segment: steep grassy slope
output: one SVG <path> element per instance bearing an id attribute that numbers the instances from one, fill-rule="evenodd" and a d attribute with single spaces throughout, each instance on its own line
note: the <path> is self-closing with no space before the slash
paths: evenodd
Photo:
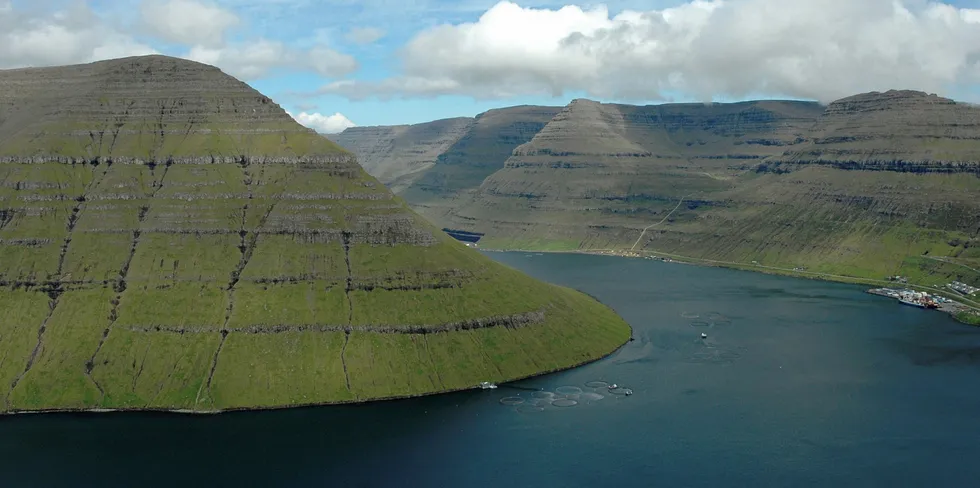
<path id="1" fill-rule="evenodd" d="M 434 121 L 421 124 L 409 125 L 348 128 L 341 133 L 330 136 L 331 140 L 357 155 L 359 162 L 369 174 L 377 178 L 394 192 L 399 193 L 412 184 L 435 164 L 436 159 L 464 135 L 473 124 L 473 118 L 461 117 Z"/>
<path id="2" fill-rule="evenodd" d="M 781 151 L 782 146 L 798 140 L 822 110 L 817 104 L 794 102 L 765 102 L 724 105 L 674 105 L 638 107 L 574 100 L 529 142 L 517 148 L 503 169 L 486 179 L 473 199 L 454 212 L 454 223 L 461 227 L 479 222 L 479 230 L 486 230 L 491 241 L 523 231 L 527 240 L 541 239 L 555 245 L 577 248 L 585 240 L 588 246 L 601 247 L 626 243 L 634 235 L 629 228 L 654 219 L 659 220 L 684 196 L 695 197 L 694 192 L 728 190 L 738 170 Z M 536 230 L 523 224 L 534 223 Z"/>
<path id="3" fill-rule="evenodd" d="M 822 107 L 810 103 L 773 101 L 704 105 L 623 106 L 576 100 L 528 143 L 516 149 L 504 168 L 486 179 L 469 201 L 461 202 L 447 219 L 453 227 L 487 233 L 482 243 L 489 247 L 548 249 L 609 249 L 664 252 L 698 258 L 786 267 L 806 266 L 813 271 L 878 279 L 900 273 L 927 285 L 952 279 L 980 283 L 980 177 L 980 109 L 916 92 L 890 92 L 859 95 Z"/>
<path id="4" fill-rule="evenodd" d="M 562 107 L 518 106 L 488 111 L 478 115 L 466 134 L 439 156 L 434 166 L 423 174 L 415 183 L 402 191 L 400 195 L 419 213 L 439 225 L 448 225 L 447 215 L 461 200 L 469 198 L 479 187 L 483 180 L 503 167 L 504 163 L 515 148 L 529 141 L 560 111 Z"/>
<path id="5" fill-rule="evenodd" d="M 366 170 L 407 201 L 413 209 L 438 225 L 448 225 L 447 215 L 463 199 L 469 198 L 486 177 L 503 168 L 504 163 L 516 147 L 529 141 L 560 111 L 562 107 L 518 106 L 487 111 L 471 119 L 448 119 L 409 126 L 351 128 L 331 138 L 355 154 Z M 420 162 L 420 155 L 424 155 L 424 162 Z M 461 127 L 457 132 L 449 130 Z"/>
<path id="6" fill-rule="evenodd" d="M 267 98 L 210 66 L 152 55 L 64 68 L 0 71 L 0 383 L 4 388 L 0 411 L 101 408 L 217 410 L 352 401 L 438 392 L 527 376 L 596 359 L 623 344 L 630 328 L 614 312 L 577 292 L 542 283 L 475 253 L 433 228 L 358 166 L 353 156 L 296 123 Z"/>

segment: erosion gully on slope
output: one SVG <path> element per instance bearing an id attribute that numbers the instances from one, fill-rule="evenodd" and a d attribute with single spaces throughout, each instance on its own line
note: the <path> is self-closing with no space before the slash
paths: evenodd
<path id="1" fill-rule="evenodd" d="M 248 170 L 249 164 L 243 160 L 241 164 L 244 174 L 244 180 L 248 194 L 248 200 L 243 207 L 241 225 L 239 233 L 241 237 L 241 243 L 239 247 L 241 254 L 240 260 L 235 270 L 232 271 L 228 287 L 228 305 L 224 322 L 220 330 L 221 339 L 215 351 L 207 379 L 199 390 L 195 401 L 195 405 L 201 402 L 202 389 L 206 392 L 205 396 L 209 404 L 213 407 L 214 401 L 212 394 L 212 382 L 223 347 L 230 333 L 228 326 L 234 310 L 236 286 L 240 280 L 241 275 L 249 263 L 256 247 L 260 230 L 264 227 L 275 208 L 282 199 L 283 190 L 277 193 L 272 197 L 272 202 L 262 215 L 247 242 L 245 238 L 248 233 L 246 227 L 246 214 L 253 197 L 252 183 L 253 179 Z M 283 188 L 288 185 L 288 178 L 286 183 Z"/>
<path id="2" fill-rule="evenodd" d="M 108 338 L 118 317 L 118 312 L 123 293 L 127 288 L 126 280 L 142 234 L 142 226 L 150 209 L 148 203 L 164 185 L 170 167 L 173 163 L 169 160 L 164 166 L 159 179 L 154 181 L 153 188 L 147 195 L 147 204 L 139 208 L 137 229 L 133 230 L 133 238 L 127 258 L 119 272 L 119 277 L 114 284 L 114 290 L 116 294 L 110 302 L 112 306 L 110 311 L 109 322 L 103 333 L 98 345 L 90 358 L 85 364 L 84 372 L 86 376 L 98 390 L 103 401 L 105 397 L 105 390 L 97 380 L 92 376 L 92 372 L 96 366 L 95 360 Z M 148 164 L 152 175 L 154 175 L 156 164 Z M 107 172 L 112 163 L 109 163 L 103 175 Z M 137 379 L 142 370 L 142 364 L 139 372 L 137 374 Z M 136 378 L 133 383 L 135 389 Z"/>
<path id="3" fill-rule="evenodd" d="M 71 242 L 74 230 L 80 217 L 81 213 L 90 191 L 105 175 L 109 171 L 108 163 L 99 176 L 94 175 L 82 191 L 82 195 L 76 198 L 76 203 L 72 209 L 66 223 L 67 234 L 60 250 L 56 272 L 49 277 L 45 287 L 50 300 L 48 305 L 49 310 L 38 329 L 37 341 L 23 371 L 15 377 L 11 384 L 5 399 L 5 403 L 8 409 L 10 408 L 10 397 L 16 387 L 25 375 L 29 373 L 36 361 L 37 357 L 43 346 L 43 339 L 47 326 L 59 303 L 60 296 L 64 291 L 62 284 L 64 262 Z"/>
<path id="4" fill-rule="evenodd" d="M 345 379 L 346 386 L 349 392 L 353 395 L 355 399 L 357 398 L 351 389 L 345 355 L 351 332 L 351 328 L 353 324 L 353 307 L 350 293 L 352 289 L 353 278 L 350 257 L 350 243 L 351 233 L 348 231 L 342 231 L 342 240 L 345 256 L 345 260 L 347 272 L 345 291 L 345 295 L 348 306 L 348 316 L 347 327 L 345 331 L 345 336 L 344 343 L 342 347 L 341 358 Z"/>

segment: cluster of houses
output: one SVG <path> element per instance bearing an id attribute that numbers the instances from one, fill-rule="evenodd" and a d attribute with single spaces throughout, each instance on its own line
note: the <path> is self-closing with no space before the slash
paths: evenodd
<path id="1" fill-rule="evenodd" d="M 967 296 L 973 295 L 980 292 L 980 288 L 975 287 L 959 282 L 953 282 L 947 285 L 950 289 Z"/>

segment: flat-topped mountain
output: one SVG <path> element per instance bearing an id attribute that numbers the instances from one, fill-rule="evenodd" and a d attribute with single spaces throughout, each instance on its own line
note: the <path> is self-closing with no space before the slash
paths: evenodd
<path id="1" fill-rule="evenodd" d="M 841 99 L 830 104 L 810 132 L 808 141 L 784 153 L 776 162 L 822 164 L 851 169 L 939 172 L 977 171 L 980 166 L 980 108 L 922 92 L 893 90 L 883 93 L 874 92 Z"/>
<path id="2" fill-rule="evenodd" d="M 542 249 L 603 249 L 659 252 L 732 263 L 756 262 L 789 269 L 803 267 L 828 274 L 880 278 L 898 274 L 932 284 L 952 278 L 977 283 L 980 245 L 980 108 L 921 92 L 893 91 L 855 95 L 824 106 L 811 102 L 769 100 L 731 103 L 631 106 L 578 99 L 561 110 L 530 140 L 515 148 L 499 170 L 460 192 L 460 180 L 446 179 L 443 184 L 454 191 L 441 205 L 452 210 L 441 213 L 425 212 L 434 204 L 410 192 L 402 193 L 408 202 L 442 227 L 486 234 L 480 245 L 501 248 Z"/>
<path id="3" fill-rule="evenodd" d="M 580 364 L 609 353 L 629 338 L 629 327 L 612 311 L 580 293 L 534 280 L 464 247 L 418 216 L 359 166 L 353 155 L 295 122 L 270 99 L 212 67 L 168 57 L 147 56 L 58 68 L 0 71 L 0 385 L 4 386 L 0 411 L 71 409 L 177 409 L 205 411 L 358 401 L 470 388 L 484 381 L 504 381 Z"/>

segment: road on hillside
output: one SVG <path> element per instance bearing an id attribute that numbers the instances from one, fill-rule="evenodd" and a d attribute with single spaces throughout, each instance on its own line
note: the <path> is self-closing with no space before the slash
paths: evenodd
<path id="1" fill-rule="evenodd" d="M 634 244 L 631 248 L 631 251 L 633 251 L 645 234 L 647 230 L 653 227 L 661 224 L 667 220 L 683 203 L 685 199 L 695 194 L 691 193 L 682 197 L 676 206 L 659 222 L 652 224 L 648 226 L 643 229 L 640 235 Z"/>

